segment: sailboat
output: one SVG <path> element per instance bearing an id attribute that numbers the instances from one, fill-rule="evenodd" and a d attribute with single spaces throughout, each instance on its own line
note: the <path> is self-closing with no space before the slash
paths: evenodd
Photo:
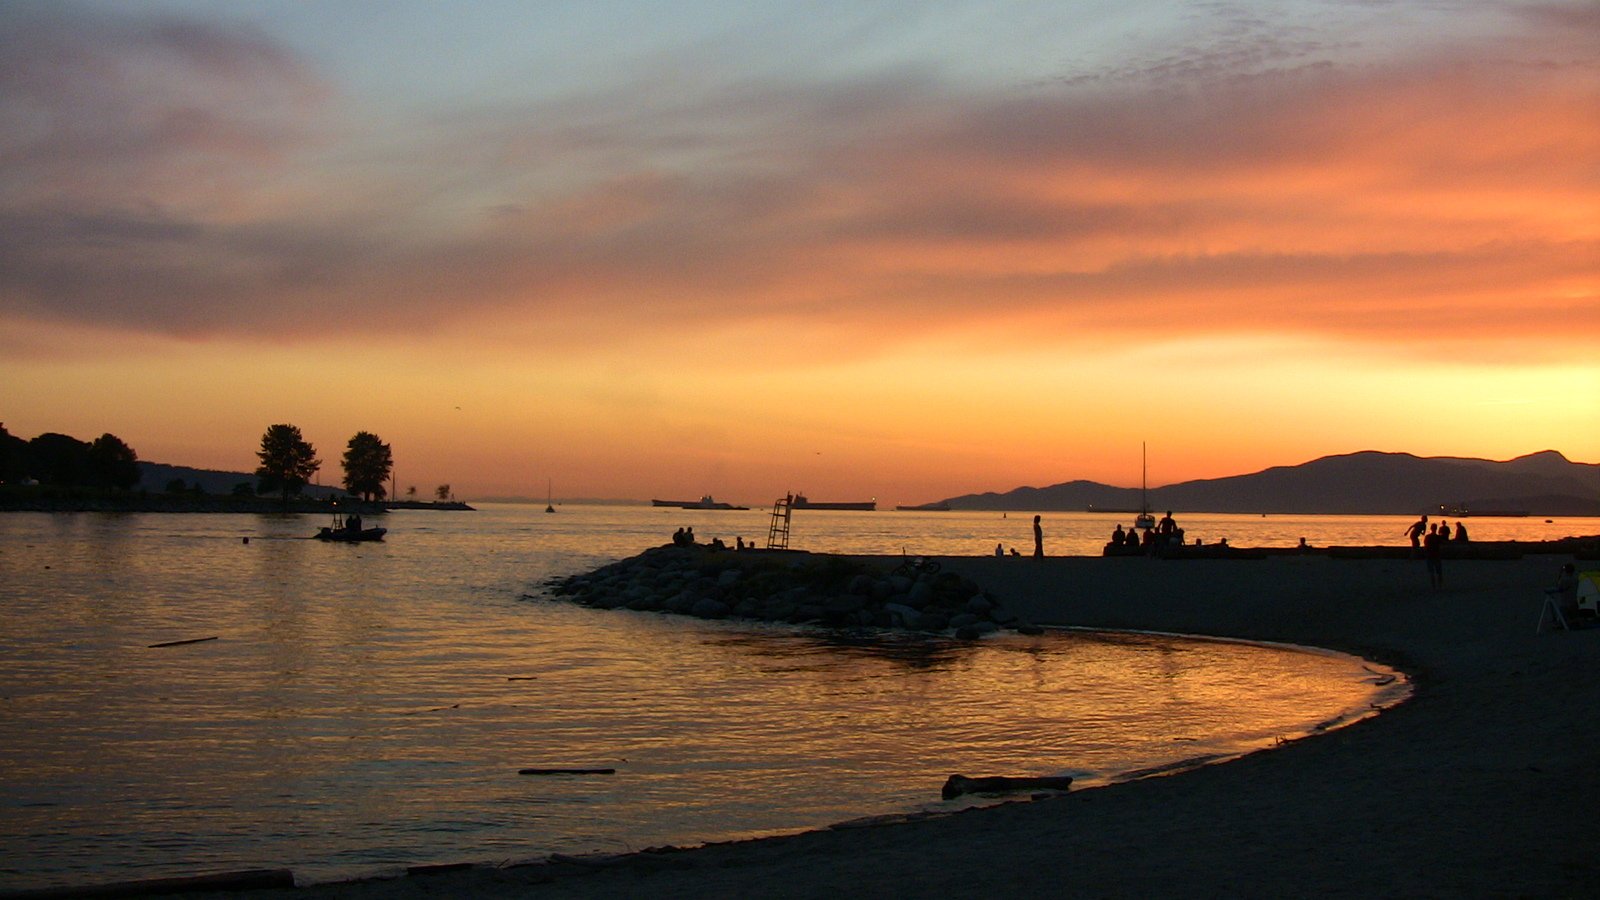
<path id="1" fill-rule="evenodd" d="M 555 513 L 556 511 L 553 505 L 553 501 L 552 484 L 551 480 L 547 479 L 547 505 L 545 509 L 545 513 Z"/>
<path id="2" fill-rule="evenodd" d="M 1157 522 L 1150 508 L 1147 497 L 1147 455 L 1146 444 L 1141 442 L 1141 504 L 1140 511 L 1134 521 L 1134 527 L 1147 530 L 1155 528 Z"/>

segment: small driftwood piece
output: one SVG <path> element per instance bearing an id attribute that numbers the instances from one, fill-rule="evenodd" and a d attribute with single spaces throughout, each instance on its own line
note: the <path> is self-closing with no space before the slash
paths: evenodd
<path id="1" fill-rule="evenodd" d="M 1072 776 L 1052 776 L 1030 777 L 995 776 L 970 777 L 956 774 L 949 777 L 942 788 L 942 798 L 948 800 L 964 794 L 975 793 L 1008 793 L 1035 790 L 1068 790 L 1073 780 Z"/>
<path id="2" fill-rule="evenodd" d="M 174 647 L 178 646 L 218 640 L 220 636 L 208 636 L 208 637 L 178 640 L 147 645 L 147 649 Z"/>
<path id="3" fill-rule="evenodd" d="M 610 775 L 616 772 L 615 768 L 536 768 L 524 768 L 519 770 L 518 774 L 523 775 Z"/>

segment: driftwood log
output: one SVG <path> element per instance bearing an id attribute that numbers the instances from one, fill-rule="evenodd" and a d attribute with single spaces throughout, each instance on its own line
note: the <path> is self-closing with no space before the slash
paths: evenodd
<path id="1" fill-rule="evenodd" d="M 519 770 L 519 775 L 610 775 L 616 772 L 616 768 L 524 768 Z"/>
<path id="2" fill-rule="evenodd" d="M 1030 777 L 995 776 L 970 777 L 957 774 L 949 776 L 942 789 L 942 798 L 948 800 L 968 793 L 1007 793 L 1036 790 L 1068 790 L 1073 780 L 1072 776 L 1052 776 Z"/>

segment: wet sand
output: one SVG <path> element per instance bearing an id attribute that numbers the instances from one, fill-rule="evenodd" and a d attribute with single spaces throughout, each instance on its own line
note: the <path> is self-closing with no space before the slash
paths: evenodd
<path id="1" fill-rule="evenodd" d="M 674 897 L 1041 896 L 1600 896 L 1600 629 L 1535 634 L 1543 591 L 1567 556 L 1545 555 L 1518 560 L 1449 562 L 1444 590 L 1430 590 L 1422 561 L 1278 557 L 1263 560 L 1029 559 L 945 559 L 945 568 L 972 577 L 1028 620 L 1055 625 L 1166 631 L 1305 644 L 1352 652 L 1406 670 L 1416 682 L 1412 701 L 1352 726 L 1219 765 L 1067 795 L 905 823 L 833 829 L 786 837 L 609 858 L 497 869 L 486 867 L 297 890 L 294 897 Z M 929 772 L 930 791 L 950 773 Z"/>

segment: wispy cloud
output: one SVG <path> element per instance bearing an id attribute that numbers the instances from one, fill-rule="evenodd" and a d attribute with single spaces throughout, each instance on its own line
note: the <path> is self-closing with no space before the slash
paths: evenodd
<path id="1" fill-rule="evenodd" d="M 620 339 L 741 322 L 830 333 L 840 353 L 863 335 L 880 342 L 986 322 L 1024 343 L 1091 339 L 1155 330 L 1307 333 L 1453 352 L 1464 344 L 1498 345 L 1509 355 L 1600 327 L 1600 190 L 1591 167 L 1600 151 L 1600 55 L 1572 32 L 1598 33 L 1592 4 L 1526 7 L 1513 32 L 1487 44 L 1435 47 L 1401 62 L 1339 62 L 1339 46 L 1315 34 L 1281 34 L 1230 6 L 1217 37 L 1101 75 L 1010 89 L 964 87 L 929 67 L 824 83 L 761 83 L 677 94 L 668 65 L 632 87 L 580 97 L 462 109 L 327 140 L 318 128 L 338 100 L 312 68 L 258 33 L 211 24 L 50 14 L 29 6 L 0 29 L 0 126 L 0 315 L 107 323 L 150 332 L 267 334 L 407 328 L 459 319 L 545 326 L 553 344 L 590 340 L 598 327 Z"/>

